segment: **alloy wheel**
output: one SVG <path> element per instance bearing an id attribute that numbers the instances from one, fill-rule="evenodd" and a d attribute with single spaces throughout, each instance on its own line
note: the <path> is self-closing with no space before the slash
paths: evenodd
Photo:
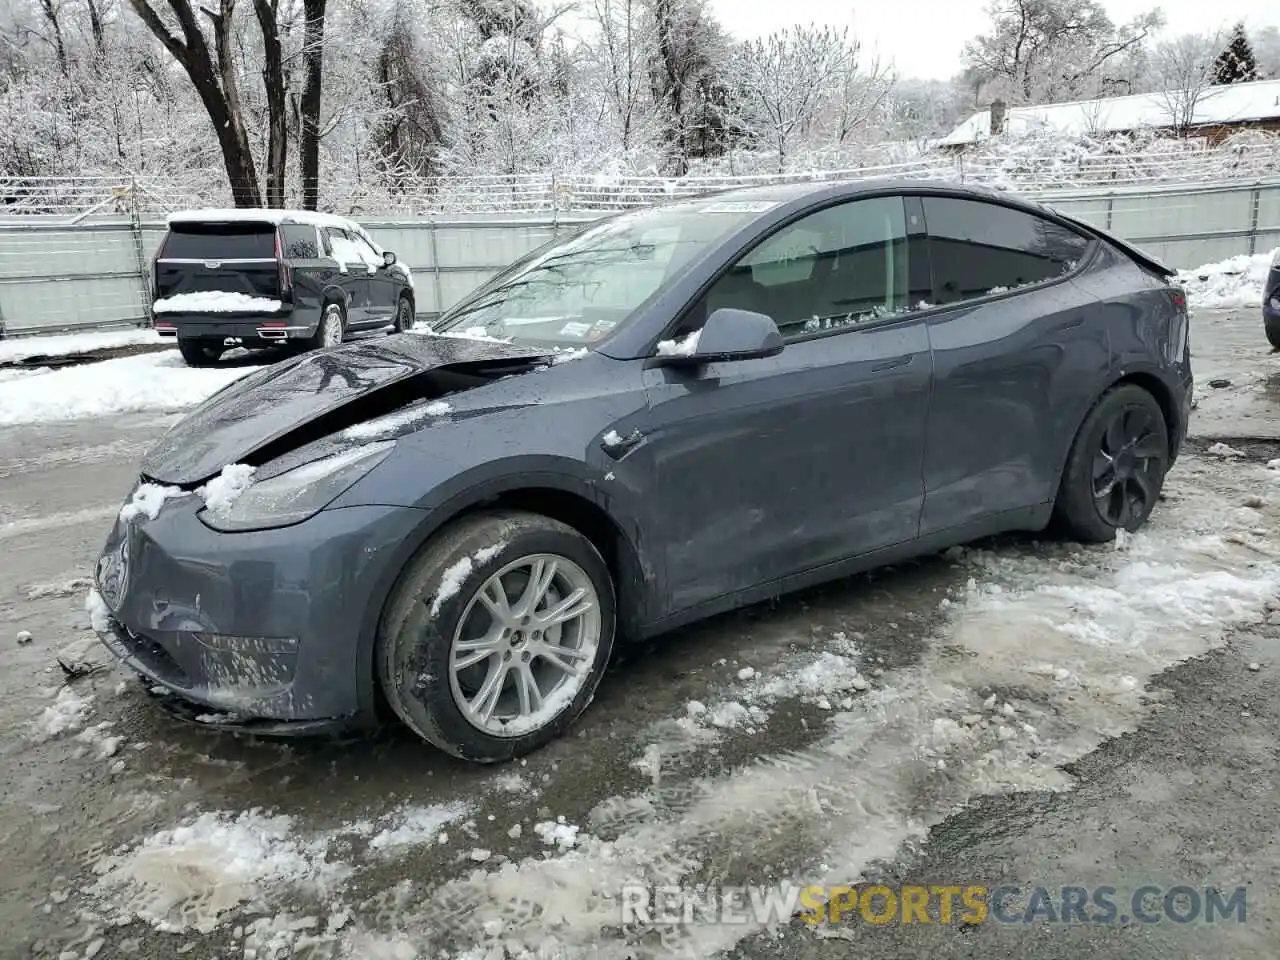
<path id="1" fill-rule="evenodd" d="M 1118 528 L 1133 529 L 1145 518 L 1153 506 L 1164 470 L 1165 441 L 1159 432 L 1161 428 L 1147 410 L 1137 407 L 1124 407 L 1112 418 L 1103 434 L 1092 464 L 1093 496 L 1098 512 L 1108 524 Z"/>
<path id="2" fill-rule="evenodd" d="M 326 347 L 335 346 L 342 342 L 342 321 L 340 309 L 336 305 L 332 305 L 327 308 L 323 320 L 322 344 Z"/>
<path id="3" fill-rule="evenodd" d="M 571 704 L 589 678 L 601 636 L 600 601 L 592 581 L 582 567 L 564 556 L 537 553 L 514 560 L 489 577 L 468 603 L 455 632 L 449 654 L 450 689 L 456 705 L 472 726 L 498 737 L 522 736 L 546 726 Z"/>

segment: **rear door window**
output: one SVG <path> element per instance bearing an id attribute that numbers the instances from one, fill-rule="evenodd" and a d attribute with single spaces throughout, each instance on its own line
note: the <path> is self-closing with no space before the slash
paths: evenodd
<path id="1" fill-rule="evenodd" d="M 317 230 L 315 226 L 304 224 L 283 224 L 281 228 L 282 244 L 285 257 L 291 259 L 316 259 L 321 256 Z"/>
<path id="2" fill-rule="evenodd" d="M 923 201 L 935 287 L 934 303 L 941 305 L 988 296 L 1055 279 L 1073 271 L 1091 244 L 1086 237 L 1051 220 L 994 203 L 946 197 L 924 197 Z"/>
<path id="3" fill-rule="evenodd" d="M 176 224 L 171 227 L 162 249 L 162 258 L 180 260 L 219 261 L 275 258 L 275 227 L 270 224 L 233 223 L 229 224 Z"/>

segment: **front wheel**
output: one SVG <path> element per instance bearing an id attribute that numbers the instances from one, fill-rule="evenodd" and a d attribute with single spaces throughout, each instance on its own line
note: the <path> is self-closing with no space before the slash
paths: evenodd
<path id="1" fill-rule="evenodd" d="M 181 355 L 188 366 L 197 367 L 204 367 L 213 365 L 221 358 L 224 348 L 220 342 L 196 338 L 179 338 L 178 344 Z"/>
<path id="2" fill-rule="evenodd" d="M 1275 350 L 1280 350 L 1280 318 L 1275 320 L 1269 319 L 1264 320 L 1264 328 L 1267 340 Z"/>
<path id="3" fill-rule="evenodd" d="M 1069 454 L 1054 509 L 1054 519 L 1063 532 L 1084 542 L 1103 542 L 1115 538 L 1118 529 L 1134 532 L 1146 522 L 1158 499 L 1169 464 L 1169 439 L 1166 421 L 1160 405 L 1149 392 L 1135 384 L 1123 384 L 1105 393 L 1084 420 Z"/>
<path id="4" fill-rule="evenodd" d="M 558 736 L 585 710 L 596 690 L 612 650 L 615 628 L 614 586 L 607 566 L 591 542 L 569 526 L 541 515 L 519 512 L 496 512 L 463 519 L 440 533 L 402 574 L 379 630 L 377 667 L 383 692 L 399 718 L 423 739 L 456 756 L 485 763 L 508 760 L 537 749 Z"/>

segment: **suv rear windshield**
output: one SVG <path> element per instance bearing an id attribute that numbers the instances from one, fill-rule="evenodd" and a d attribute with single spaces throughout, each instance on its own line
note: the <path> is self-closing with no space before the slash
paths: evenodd
<path id="1" fill-rule="evenodd" d="M 231 224 L 173 224 L 160 253 L 162 259 L 202 260 L 275 259 L 275 227 L 270 224 L 235 223 Z"/>

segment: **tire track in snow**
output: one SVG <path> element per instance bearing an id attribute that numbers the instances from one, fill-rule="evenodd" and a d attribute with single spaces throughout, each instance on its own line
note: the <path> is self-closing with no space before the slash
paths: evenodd
<path id="1" fill-rule="evenodd" d="M 692 925 L 661 930 L 619 929 L 618 895 L 624 884 L 766 883 L 775 880 L 851 882 L 977 795 L 1024 789 L 1066 789 L 1073 783 L 1060 767 L 1141 721 L 1151 697 L 1143 687 L 1160 670 L 1221 645 L 1231 627 L 1259 616 L 1280 587 L 1280 566 L 1268 545 L 1275 517 L 1238 505 L 1245 494 L 1274 481 L 1260 467 L 1234 467 L 1223 489 L 1200 463 L 1187 457 L 1171 480 L 1170 496 L 1146 532 L 1099 548 L 1047 543 L 964 553 L 973 575 L 949 622 L 918 665 L 886 673 L 882 685 L 861 695 L 849 709 L 835 712 L 817 743 L 788 753 L 764 756 L 721 776 L 659 778 L 658 786 L 600 803 L 587 821 L 588 834 L 570 851 L 477 869 L 436 887 L 397 918 L 398 931 L 359 930 L 349 942 L 349 949 L 412 942 L 426 954 L 436 950 L 558 951 L 561 956 L 612 957 L 704 956 L 727 949 L 757 927 Z"/>

